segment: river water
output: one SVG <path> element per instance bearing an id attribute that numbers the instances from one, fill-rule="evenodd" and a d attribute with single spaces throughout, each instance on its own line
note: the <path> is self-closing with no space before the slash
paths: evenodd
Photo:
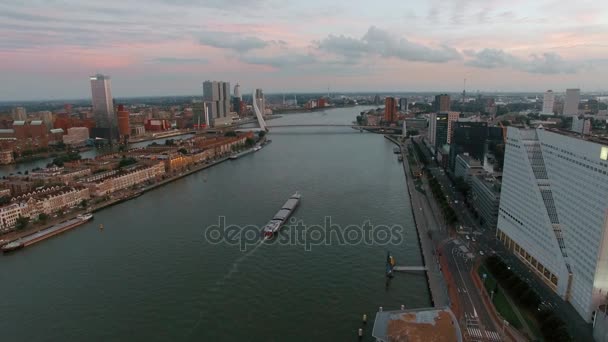
<path id="1" fill-rule="evenodd" d="M 363 312 L 369 315 L 365 341 L 370 341 L 374 314 L 380 306 L 388 308 L 429 306 L 430 302 L 425 276 L 421 274 L 397 274 L 387 287 L 384 275 L 386 253 L 390 250 L 400 265 L 418 265 L 422 263 L 402 168 L 392 150 L 394 146 L 381 135 L 359 132 L 347 127 L 270 128 L 272 143 L 260 151 L 197 173 L 145 194 L 138 198 L 98 212 L 92 222 L 39 244 L 0 258 L 0 332 L 4 341 L 355 341 Z M 264 226 L 294 191 L 302 193 L 302 200 L 293 217 L 306 225 L 323 225 L 327 217 L 338 226 L 361 225 L 368 219 L 374 225 L 402 226 L 402 238 L 387 244 L 382 241 L 341 243 L 336 239 L 327 244 L 311 246 L 309 251 L 304 244 L 252 243 L 243 252 L 238 245 L 208 241 L 205 237 L 206 228 L 218 224 L 221 215 L 227 224 Z M 268 124 L 350 123 L 364 106 L 309 113 L 285 115 Z M 294 224 L 282 228 L 279 239 L 284 239 L 299 228 Z"/>

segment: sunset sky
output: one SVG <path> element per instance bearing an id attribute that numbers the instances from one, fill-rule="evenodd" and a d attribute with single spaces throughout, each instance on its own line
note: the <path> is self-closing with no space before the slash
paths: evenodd
<path id="1" fill-rule="evenodd" d="M 568 87 L 579 87 L 584 91 L 608 90 L 608 3 L 602 1 L 524 0 L 363 1 L 277 0 L 113 0 L 95 1 L 73 0 L 0 0 L 0 100 L 83 98 L 90 97 L 89 75 L 100 73 L 111 75 L 114 96 L 202 94 L 201 82 L 207 79 L 239 82 L 244 92 L 260 86 L 266 93 L 298 91 L 326 91 L 328 86 L 334 91 L 459 91 L 465 77 L 470 91 L 562 91 Z"/>

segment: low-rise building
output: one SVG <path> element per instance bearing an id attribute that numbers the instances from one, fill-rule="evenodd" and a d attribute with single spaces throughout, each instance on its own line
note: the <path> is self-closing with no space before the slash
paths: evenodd
<path id="1" fill-rule="evenodd" d="M 106 178 L 97 180 L 97 181 L 85 184 L 91 191 L 92 195 L 97 196 L 103 196 L 113 192 L 128 188 L 134 185 L 140 184 L 149 180 L 155 179 L 165 173 L 165 166 L 164 162 L 158 162 L 148 166 L 138 166 L 129 170 L 119 172 L 116 174 Z"/>
<path id="2" fill-rule="evenodd" d="M 89 129 L 86 127 L 72 127 L 67 129 L 67 134 L 63 136 L 63 141 L 66 145 L 75 146 L 84 146 L 89 138 Z"/>
<path id="3" fill-rule="evenodd" d="M 55 212 L 78 206 L 82 201 L 90 198 L 90 193 L 89 189 L 83 186 L 68 187 L 56 186 L 38 190 L 14 198 L 10 201 L 22 204 L 21 214 L 25 217 L 38 217 L 38 215 L 43 213 L 49 215 Z"/>
<path id="4" fill-rule="evenodd" d="M 480 223 L 486 227 L 492 229 L 496 228 L 498 217 L 498 213 L 500 201 L 500 182 L 495 178 L 488 174 L 480 174 L 471 177 L 470 186 L 471 184 L 471 198 L 473 206 L 478 215 L 479 215 Z"/>
<path id="5" fill-rule="evenodd" d="M 1 150 L 0 153 L 0 165 L 5 165 L 14 163 L 14 158 L 13 151 L 11 150 Z"/>
<path id="6" fill-rule="evenodd" d="M 17 203 L 12 203 L 7 205 L 0 207 L 0 231 L 4 232 L 9 230 L 15 226 L 17 218 L 22 215 L 22 210 L 21 212 L 22 206 Z"/>
<path id="7" fill-rule="evenodd" d="M 440 342 L 459 342 L 464 341 L 458 320 L 451 310 L 447 307 L 443 308 L 428 308 L 405 310 L 381 311 L 377 312 L 372 332 L 372 336 L 379 342 L 433 341 Z M 495 339 L 499 340 L 500 336 L 496 333 Z"/>
<path id="8" fill-rule="evenodd" d="M 483 172 L 483 167 L 479 161 L 465 154 L 459 154 L 456 158 L 455 170 L 454 174 L 456 178 L 461 177 L 470 185 L 470 179 L 472 175 L 479 174 Z"/>

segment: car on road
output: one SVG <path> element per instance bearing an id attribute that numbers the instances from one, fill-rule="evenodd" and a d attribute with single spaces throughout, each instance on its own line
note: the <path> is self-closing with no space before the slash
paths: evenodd
<path id="1" fill-rule="evenodd" d="M 470 240 L 470 239 L 469 235 L 467 235 L 464 237 L 468 240 Z"/>
<path id="2" fill-rule="evenodd" d="M 482 256 L 484 256 L 484 252 L 483 251 L 479 251 L 479 254 Z"/>
<path id="3" fill-rule="evenodd" d="M 472 242 L 476 242 L 476 239 L 473 237 L 471 238 Z"/>

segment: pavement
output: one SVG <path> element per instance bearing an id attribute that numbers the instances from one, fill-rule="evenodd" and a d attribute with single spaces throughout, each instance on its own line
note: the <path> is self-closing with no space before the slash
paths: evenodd
<path id="1" fill-rule="evenodd" d="M 563 319 L 567 326 L 571 335 L 582 341 L 593 341 L 591 324 L 585 322 L 571 304 L 565 301 L 551 289 L 516 256 L 505 248 L 496 238 L 496 231 L 480 225 L 478 220 L 474 218 L 471 209 L 465 205 L 463 195 L 455 189 L 450 179 L 444 170 L 433 163 L 429 152 L 420 140 L 419 144 L 429 163 L 427 168 L 436 179 L 442 187 L 458 217 L 460 224 L 466 228 L 471 233 L 458 234 L 467 247 L 477 254 L 481 251 L 486 255 L 494 254 L 498 256 L 538 294 L 542 301 L 553 307 L 554 312 Z M 472 240 L 465 239 L 467 234 Z"/>

